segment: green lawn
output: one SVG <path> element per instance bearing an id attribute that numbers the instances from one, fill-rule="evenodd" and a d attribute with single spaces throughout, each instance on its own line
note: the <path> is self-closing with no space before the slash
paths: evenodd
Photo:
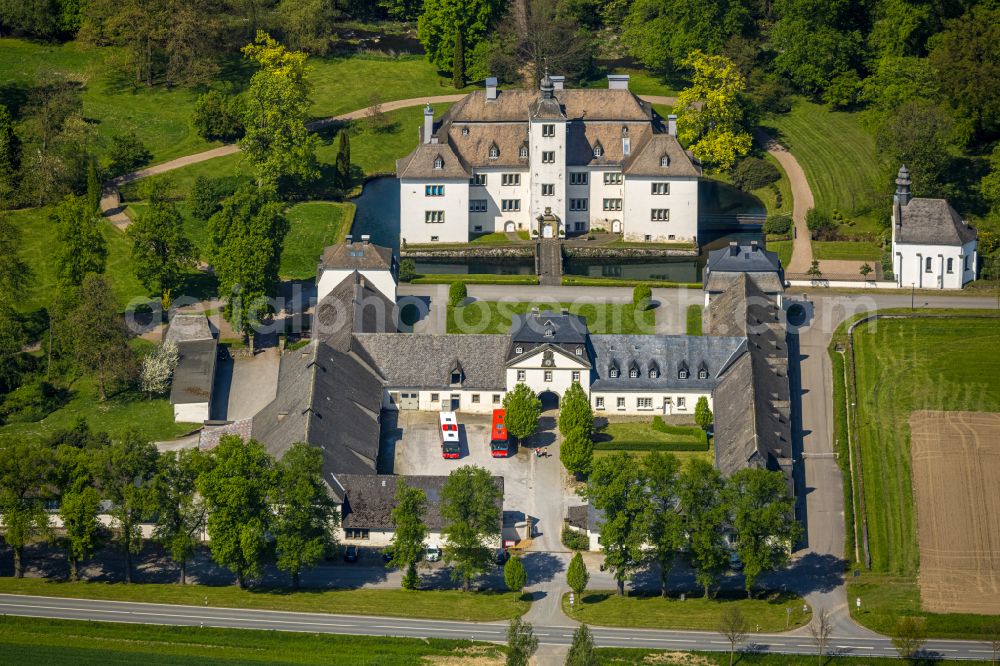
<path id="1" fill-rule="evenodd" d="M 660 451 L 709 451 L 709 444 L 705 431 L 696 426 L 685 426 L 667 425 L 655 420 L 632 420 L 609 423 L 599 436 L 595 446 L 595 450 Z"/>
<path id="2" fill-rule="evenodd" d="M 614 648 L 600 648 L 596 651 L 599 664 L 682 664 L 686 666 L 728 666 L 730 657 L 729 652 L 700 652 L 690 653 L 644 649 Z M 818 663 L 816 655 L 807 655 L 771 654 L 750 651 L 737 653 L 735 663 L 739 666 L 814 666 Z M 869 666 L 873 664 L 898 665 L 900 661 L 894 658 L 850 657 L 825 655 L 821 662 L 821 666 Z M 945 660 L 923 659 L 916 663 L 926 666 L 937 663 L 944 663 Z M 983 661 L 963 661 L 961 664 L 985 666 L 989 662 Z"/>
<path id="3" fill-rule="evenodd" d="M 853 260 L 875 262 L 880 261 L 884 251 L 878 243 L 846 241 L 812 241 L 813 258 L 821 260 Z"/>
<path id="4" fill-rule="evenodd" d="M 697 304 L 688 306 L 686 313 L 686 333 L 690 336 L 701 336 L 703 333 L 703 317 L 702 306 Z"/>
<path id="5" fill-rule="evenodd" d="M 581 599 L 576 599 L 574 610 L 570 610 L 568 593 L 562 597 L 562 608 L 567 615 L 580 622 L 592 625 L 670 629 L 715 631 L 725 609 L 737 607 L 755 629 L 758 625 L 761 632 L 783 631 L 787 628 L 794 628 L 807 624 L 812 614 L 802 614 L 803 598 L 792 595 L 772 594 L 768 598 L 748 599 L 709 599 L 699 596 L 690 596 L 682 602 L 678 597 L 665 599 L 657 595 L 630 595 L 622 598 L 611 591 L 586 590 Z"/>
<path id="6" fill-rule="evenodd" d="M 504 620 L 526 613 L 531 602 L 515 599 L 511 593 L 487 592 L 464 592 L 456 590 L 412 591 L 398 589 L 378 589 L 302 590 L 294 592 L 286 588 L 241 590 L 235 586 L 216 587 L 196 585 L 160 584 L 116 584 L 81 582 L 76 583 L 36 579 L 0 578 L 0 593 L 126 601 L 136 601 L 232 608 L 246 608 L 291 611 L 371 615 L 469 621 L 489 621 Z"/>
<path id="7" fill-rule="evenodd" d="M 567 308 L 570 312 L 585 317 L 590 333 L 651 334 L 655 331 L 655 318 L 652 310 L 637 310 L 632 303 L 598 303 L 506 302 L 474 301 L 470 305 L 447 309 L 447 333 L 509 333 L 512 316 L 516 314 L 524 314 L 536 307 L 541 310 Z"/>
<path id="8" fill-rule="evenodd" d="M 855 328 L 857 387 L 853 398 L 857 404 L 866 512 L 873 569 L 853 582 L 862 598 L 862 612 L 855 618 L 883 632 L 895 616 L 902 612 L 927 616 L 929 634 L 940 636 L 976 636 L 976 616 L 925 614 L 920 609 L 916 578 L 919 566 L 915 509 L 913 500 L 908 419 L 914 409 L 1000 411 L 1000 361 L 994 352 L 1000 344 L 1000 320 L 993 318 L 972 318 L 957 312 L 948 317 L 892 320 L 882 319 Z"/>
<path id="9" fill-rule="evenodd" d="M 834 111 L 803 99 L 797 99 L 789 114 L 769 117 L 765 122 L 765 129 L 777 128 L 777 137 L 794 155 L 804 170 L 812 190 L 816 207 L 828 211 L 839 210 L 849 216 L 864 213 L 880 202 L 882 196 L 890 189 L 890 181 L 883 178 L 878 166 L 873 136 L 861 124 L 859 114 Z"/>
<path id="10" fill-rule="evenodd" d="M 471 244 L 504 245 L 510 242 L 507 233 L 503 232 L 493 232 L 484 234 L 477 236 L 470 241 Z M 525 230 L 516 231 L 517 237 L 521 240 L 526 241 L 530 240 L 529 233 Z"/>
<path id="11" fill-rule="evenodd" d="M 53 245 L 56 238 L 56 225 L 50 218 L 52 208 L 15 210 L 7 214 L 10 219 L 22 232 L 21 255 L 31 269 L 30 279 L 17 305 L 24 312 L 48 305 L 51 294 L 57 285 L 52 256 Z M 134 299 L 148 300 L 148 293 L 135 277 L 132 269 L 130 244 L 125 235 L 108 222 L 102 221 L 102 232 L 107 242 L 107 258 L 105 274 L 120 306 L 124 307 Z"/>
<path id="12" fill-rule="evenodd" d="M 0 662 L 60 666 L 103 666 L 107 664 L 143 664 L 149 666 L 189 664 L 254 664 L 349 665 L 362 664 L 395 666 L 427 664 L 429 660 L 459 662 L 464 659 L 479 659 L 498 658 L 502 664 L 502 647 L 457 640 L 397 638 L 194 627 L 182 627 L 59 620 L 5 616 L 0 619 Z"/>
<path id="13" fill-rule="evenodd" d="M 343 241 L 353 221 L 355 205 L 351 203 L 309 202 L 294 205 L 285 213 L 291 226 L 285 241 L 280 263 L 280 276 L 285 279 L 307 279 L 315 277 L 317 265 L 324 247 Z"/>
<path id="14" fill-rule="evenodd" d="M 769 241 L 765 244 L 767 249 L 778 253 L 779 259 L 783 267 L 787 267 L 791 259 L 794 241 L 790 240 L 784 240 L 782 241 Z"/>

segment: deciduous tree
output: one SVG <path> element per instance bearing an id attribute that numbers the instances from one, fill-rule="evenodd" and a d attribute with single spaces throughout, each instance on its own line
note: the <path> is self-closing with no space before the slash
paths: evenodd
<path id="1" fill-rule="evenodd" d="M 315 153 L 319 139 L 306 128 L 311 101 L 305 53 L 287 49 L 265 33 L 258 32 L 255 42 L 242 49 L 246 58 L 260 67 L 251 79 L 244 108 L 244 120 L 245 134 L 240 143 L 243 154 L 256 171 L 259 185 L 275 185 L 283 178 L 291 178 L 306 182 L 319 178 L 318 164 Z"/>
<path id="2" fill-rule="evenodd" d="M 487 570 L 492 562 L 492 549 L 499 546 L 502 514 L 500 507 L 502 492 L 486 469 L 469 465 L 458 468 L 450 473 L 441 491 L 440 511 L 445 523 L 442 533 L 446 540 L 444 555 L 445 562 L 452 566 L 452 578 L 462 581 L 463 590 L 468 591 L 474 578 Z"/>
<path id="3" fill-rule="evenodd" d="M 141 364 L 139 380 L 142 390 L 151 395 L 163 395 L 170 389 L 172 375 L 179 361 L 179 354 L 177 346 L 173 341 L 167 340 L 143 357 Z"/>
<path id="4" fill-rule="evenodd" d="M 23 259 L 21 254 L 22 242 L 22 234 L 20 228 L 14 224 L 8 216 L 0 214 L 0 298 L 7 298 L 10 303 L 19 295 L 19 291 L 27 285 L 31 275 L 31 268 Z"/>
<path id="5" fill-rule="evenodd" d="M 504 565 L 504 581 L 507 588 L 515 594 L 515 597 L 519 597 L 527 582 L 527 576 L 522 560 L 517 556 L 511 556 Z"/>
<path id="6" fill-rule="evenodd" d="M 729 554 L 723 535 L 727 514 L 724 498 L 724 482 L 720 474 L 709 462 L 694 458 L 685 467 L 679 476 L 679 507 L 686 519 L 685 530 L 688 535 L 688 547 L 693 564 L 696 570 L 696 580 L 704 588 L 706 598 L 729 562 Z"/>
<path id="7" fill-rule="evenodd" d="M 194 247 L 184 233 L 183 218 L 174 203 L 168 199 L 163 189 L 155 188 L 151 193 L 149 206 L 140 212 L 138 218 L 128 227 L 127 232 L 132 244 L 132 259 L 135 275 L 145 288 L 156 293 L 166 300 L 169 294 L 176 291 L 183 283 L 185 271 L 194 266 L 195 260 Z"/>
<path id="8" fill-rule="evenodd" d="M 594 416 L 589 398 L 579 382 L 573 382 L 563 395 L 560 407 L 560 413 L 558 423 L 559 431 L 564 437 L 576 431 L 585 432 L 588 436 L 593 432 Z"/>
<path id="9" fill-rule="evenodd" d="M 18 183 L 17 176 L 20 168 L 21 152 L 21 145 L 20 140 L 15 131 L 15 123 L 6 106 L 0 104 L 0 209 L 12 207 L 14 195 L 17 191 Z"/>
<path id="10" fill-rule="evenodd" d="M 565 666 L 595 666 L 598 662 L 594 647 L 594 643 L 592 634 L 586 624 L 581 624 L 574 632 L 568 654 L 565 662 Z"/>
<path id="11" fill-rule="evenodd" d="M 109 388 L 128 381 L 134 377 L 135 364 L 124 319 L 118 311 L 114 297 L 106 280 L 100 275 L 88 274 L 80 287 L 78 303 L 69 316 L 70 327 L 77 331 L 85 331 L 86 335 L 77 336 L 73 344 L 74 357 L 81 368 L 93 375 L 97 383 L 100 400 L 107 400 Z"/>
<path id="12" fill-rule="evenodd" d="M 198 176 L 195 181 L 189 193 L 186 201 L 188 212 L 196 219 L 206 223 L 221 207 L 218 183 L 203 176 Z"/>
<path id="13" fill-rule="evenodd" d="M 541 411 L 541 402 L 532 389 L 523 383 L 518 383 L 513 390 L 506 393 L 503 400 L 503 406 L 506 412 L 505 419 L 508 432 L 519 440 L 525 440 L 535 433 L 538 427 L 538 422 Z"/>
<path id="14" fill-rule="evenodd" d="M 180 568 L 180 584 L 186 584 L 187 563 L 194 554 L 201 542 L 207 519 L 207 512 L 204 500 L 196 492 L 196 483 L 198 476 L 208 469 L 211 458 L 197 449 L 183 449 L 162 453 L 157 459 L 157 471 L 150 484 L 156 519 L 152 537 L 160 542 L 171 558 Z"/>
<path id="15" fill-rule="evenodd" d="M 56 208 L 51 218 L 56 226 L 55 262 L 58 278 L 61 284 L 69 286 L 78 286 L 82 284 L 86 273 L 103 273 L 107 254 L 106 242 L 100 228 L 100 222 L 84 196 L 66 196 Z"/>
<path id="16" fill-rule="evenodd" d="M 909 659 L 917 655 L 922 648 L 926 641 L 927 632 L 924 618 L 909 616 L 901 616 L 896 619 L 891 636 L 891 642 L 902 658 Z"/>
<path id="17" fill-rule="evenodd" d="M 207 527 L 213 559 L 220 565 L 228 568 L 235 574 L 238 586 L 244 589 L 249 581 L 261 576 L 268 552 L 268 538 L 273 522 L 270 500 L 274 490 L 275 477 L 274 462 L 260 443 L 254 440 L 244 441 L 236 436 L 228 435 L 220 438 L 219 444 L 213 451 L 213 464 L 210 470 L 199 476 L 196 485 L 200 494 L 204 497 L 209 513 Z"/>
<path id="18" fill-rule="evenodd" d="M 953 159 L 952 152 L 956 146 L 955 127 L 950 111 L 930 102 L 912 100 L 901 105 L 876 128 L 876 144 L 879 154 L 887 168 L 894 169 L 901 164 L 906 164 L 911 174 L 914 196 L 942 196 L 946 193 L 948 176 Z"/>
<path id="19" fill-rule="evenodd" d="M 87 486 L 62 494 L 59 514 L 64 528 L 70 581 L 77 581 L 79 563 L 89 557 L 97 547 L 100 531 L 100 524 L 97 519 L 100 502 L 100 495 L 92 486 Z"/>
<path id="20" fill-rule="evenodd" d="M 668 576 L 677 555 L 685 545 L 684 524 L 679 511 L 679 483 L 680 463 L 675 455 L 653 451 L 643 460 L 651 509 L 649 537 L 653 556 L 660 568 L 660 578 L 661 596 L 668 597 Z"/>
<path id="21" fill-rule="evenodd" d="M 696 157 L 708 165 L 723 169 L 730 169 L 737 159 L 749 153 L 752 141 L 744 126 L 745 114 L 743 95 L 746 85 L 744 78 L 731 59 L 721 55 L 707 55 L 696 48 L 683 62 L 684 67 L 692 70 L 691 85 L 679 93 L 675 108 L 678 113 L 678 138 L 690 146 Z"/>
<path id="22" fill-rule="evenodd" d="M 749 623 L 738 607 L 734 606 L 727 606 L 720 617 L 718 631 L 730 643 L 730 657 L 729 664 L 732 666 L 736 649 L 745 641 L 750 629 Z"/>
<path id="23" fill-rule="evenodd" d="M 822 665 L 823 659 L 826 652 L 833 629 L 833 625 L 831 613 L 825 608 L 819 608 L 815 614 L 808 627 L 811 636 L 817 647 L 818 664 Z"/>
<path id="24" fill-rule="evenodd" d="M 589 574 L 580 552 L 576 552 L 571 560 L 567 570 L 567 583 L 577 596 L 582 604 L 582 595 L 586 588 L 589 581 Z"/>
<path id="25" fill-rule="evenodd" d="M 397 482 L 397 487 L 392 515 L 395 528 L 392 544 L 392 557 L 389 564 L 394 567 L 407 569 L 402 582 L 404 589 L 416 589 L 419 581 L 416 567 L 423 557 L 425 540 L 430 533 L 425 521 L 427 506 L 427 497 L 423 490 L 408 486 L 402 477 Z"/>
<path id="26" fill-rule="evenodd" d="M 538 639 L 533 633 L 533 628 L 531 624 L 525 621 L 520 616 L 510 620 L 507 635 L 507 645 L 506 666 L 527 666 L 538 647 Z"/>
<path id="27" fill-rule="evenodd" d="M 330 49 L 335 23 L 338 17 L 339 4 L 328 0 L 282 0 L 277 7 L 276 15 L 284 38 L 291 48 L 319 55 L 325 55 Z"/>
<path id="28" fill-rule="evenodd" d="M 316 566 L 336 543 L 332 531 L 339 523 L 339 514 L 323 479 L 323 451 L 304 443 L 296 443 L 286 452 L 278 463 L 273 504 L 275 514 L 272 530 L 275 540 L 277 568 L 290 574 L 293 588 L 298 589 L 301 570 Z"/>
<path id="29" fill-rule="evenodd" d="M 241 137 L 244 133 L 243 118 L 244 111 L 242 99 L 236 96 L 229 95 L 213 90 L 203 94 L 196 100 L 192 122 L 199 135 L 208 140 L 233 141 Z"/>
<path id="30" fill-rule="evenodd" d="M 505 3 L 501 0 L 425 0 L 423 10 L 418 22 L 418 35 L 430 62 L 436 66 L 439 71 L 447 72 L 452 70 L 456 33 L 462 33 L 464 50 L 471 51 L 485 37 L 502 13 Z"/>
<path id="31" fill-rule="evenodd" d="M 109 167 L 112 174 L 116 176 L 129 172 L 148 163 L 152 158 L 152 154 L 133 131 L 125 134 L 114 137 L 109 153 L 111 160 Z"/>
<path id="32" fill-rule="evenodd" d="M 794 502 L 789 496 L 784 476 L 779 472 L 774 472 L 763 469 L 748 468 L 737 471 L 729 478 L 726 488 L 726 502 L 730 508 L 732 526 L 735 531 L 735 549 L 744 565 L 743 572 L 747 594 L 751 596 L 754 583 L 761 574 L 787 565 L 792 547 L 801 534 L 801 527 L 794 517 Z"/>
<path id="33" fill-rule="evenodd" d="M 575 429 L 565 436 L 560 444 L 560 460 L 568 472 L 580 476 L 588 474 L 592 468 L 594 447 L 591 434 L 587 431 L 580 429 Z"/>
<path id="34" fill-rule="evenodd" d="M 605 567 L 611 571 L 616 581 L 617 595 L 623 595 L 625 583 L 639 568 L 644 558 L 643 548 L 649 533 L 651 506 L 646 490 L 646 479 L 641 465 L 631 456 L 622 452 L 596 460 L 585 492 L 593 507 L 604 512 L 604 519 L 600 526 L 601 541 L 605 556 Z"/>
<path id="35" fill-rule="evenodd" d="M 122 439 L 115 441 L 110 445 L 96 450 L 93 455 L 94 475 L 101 493 L 112 503 L 109 512 L 117 532 L 117 540 L 124 556 L 124 583 L 132 583 L 132 555 L 140 553 L 143 542 L 141 528 L 141 523 L 152 515 L 155 507 L 150 482 L 156 472 L 158 454 L 155 445 L 150 442 L 142 440 L 137 432 L 129 432 Z"/>
<path id="36" fill-rule="evenodd" d="M 49 517 L 43 503 L 52 471 L 53 457 L 50 449 L 39 443 L 17 440 L 0 447 L 0 522 L 7 545 L 12 549 L 14 557 L 14 577 L 23 578 L 24 547 L 36 538 L 50 536 Z"/>

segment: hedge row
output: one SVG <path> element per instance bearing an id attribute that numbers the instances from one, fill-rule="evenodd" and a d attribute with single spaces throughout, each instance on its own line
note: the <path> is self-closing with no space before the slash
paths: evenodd
<path id="1" fill-rule="evenodd" d="M 652 288 L 681 288 L 702 289 L 702 283 L 686 283 L 662 281 L 644 280 L 633 280 L 610 278 L 598 278 L 564 275 L 562 281 L 562 286 L 584 286 L 607 287 L 634 287 L 640 285 L 646 285 Z"/>
<path id="2" fill-rule="evenodd" d="M 605 442 L 596 442 L 594 446 L 595 450 L 610 451 L 640 451 L 644 452 L 657 451 L 665 452 L 678 451 L 708 451 L 709 447 L 707 439 L 703 442 L 685 441 L 679 440 L 663 442 L 614 440 Z"/>
<path id="3" fill-rule="evenodd" d="M 652 426 L 654 430 L 667 434 L 685 436 L 699 441 L 703 440 L 707 441 L 707 433 L 699 427 L 695 426 L 672 425 L 664 422 L 661 416 L 655 416 L 653 420 Z"/>

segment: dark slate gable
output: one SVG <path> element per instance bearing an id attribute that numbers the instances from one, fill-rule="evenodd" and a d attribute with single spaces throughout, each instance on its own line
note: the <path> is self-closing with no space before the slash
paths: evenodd
<path id="1" fill-rule="evenodd" d="M 897 243 L 960 246 L 977 239 L 977 231 L 968 225 L 947 201 L 942 199 L 913 198 L 906 205 L 898 206 L 897 215 L 902 219 L 897 219 L 896 238 Z"/>
<path id="2" fill-rule="evenodd" d="M 355 270 L 317 304 L 312 329 L 313 336 L 339 351 L 349 351 L 353 333 L 395 333 L 397 329 L 396 318 L 397 314 L 395 304 Z"/>
<path id="3" fill-rule="evenodd" d="M 446 390 L 451 387 L 451 370 L 459 363 L 462 373 L 462 388 L 467 389 L 506 390 L 505 356 L 509 346 L 509 335 L 468 334 L 441 335 L 377 333 L 373 334 L 356 334 L 351 349 L 379 372 L 390 387 L 411 389 Z"/>
<path id="4" fill-rule="evenodd" d="M 738 337 L 703 337 L 655 335 L 591 335 L 590 339 L 595 356 L 594 368 L 596 376 L 591 386 L 591 392 L 677 390 L 710 391 L 716 387 L 720 377 L 733 362 L 746 351 L 746 340 Z M 699 379 L 696 372 L 690 373 L 690 367 L 700 365 L 708 370 L 708 378 Z M 679 379 L 682 369 L 689 370 L 687 379 Z M 629 377 L 632 369 L 638 369 L 638 377 Z M 649 375 L 652 368 L 657 370 L 655 378 Z M 618 370 L 618 377 L 611 376 L 613 370 Z"/>

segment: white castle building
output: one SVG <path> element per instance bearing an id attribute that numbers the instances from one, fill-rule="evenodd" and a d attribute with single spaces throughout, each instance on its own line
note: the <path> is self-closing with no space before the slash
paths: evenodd
<path id="1" fill-rule="evenodd" d="M 610 75 L 608 89 L 562 89 L 562 78 L 545 75 L 538 90 L 498 90 L 495 77 L 486 80 L 486 89 L 473 92 L 451 107 L 436 123 L 430 105 L 425 110 L 418 148 L 396 163 L 400 187 L 400 236 L 403 243 L 466 242 L 480 233 L 527 231 L 541 239 L 594 230 L 622 233 L 625 240 L 643 242 L 697 241 L 698 227 L 698 180 L 702 168 L 676 139 L 676 116 L 670 116 L 665 129 L 649 104 L 628 90 L 628 75 Z"/>

